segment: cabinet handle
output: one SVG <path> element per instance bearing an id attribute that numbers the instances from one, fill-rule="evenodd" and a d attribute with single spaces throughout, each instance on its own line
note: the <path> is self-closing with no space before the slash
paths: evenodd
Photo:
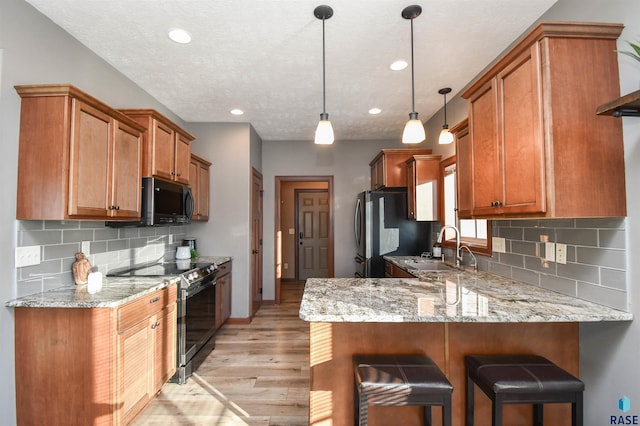
<path id="1" fill-rule="evenodd" d="M 157 321 L 155 323 L 151 325 L 151 329 L 154 329 L 158 327 L 159 325 L 160 327 L 160 323 L 161 322 Z"/>
<path id="2" fill-rule="evenodd" d="M 150 302 L 151 304 L 159 301 L 161 299 L 158 295 L 158 297 L 156 297 L 150 300 Z"/>

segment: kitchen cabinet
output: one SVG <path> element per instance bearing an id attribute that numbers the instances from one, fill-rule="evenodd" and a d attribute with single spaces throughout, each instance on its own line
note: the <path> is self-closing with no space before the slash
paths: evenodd
<path id="1" fill-rule="evenodd" d="M 231 312 L 231 300 L 232 272 L 232 261 L 228 261 L 217 265 L 219 269 L 216 279 L 216 304 L 215 321 L 216 329 L 220 328 L 227 320 L 230 316 Z"/>
<path id="2" fill-rule="evenodd" d="M 112 220 L 140 218 L 141 190 L 142 127 L 134 121 L 71 85 L 32 85 L 14 87 L 22 99 L 21 107 L 16 218 L 22 220 L 107 219 Z"/>
<path id="3" fill-rule="evenodd" d="M 431 149 L 382 149 L 370 163 L 371 171 L 371 190 L 378 190 L 388 188 L 407 187 L 406 166 L 406 162 L 413 154 L 422 155 L 428 155 L 432 153 Z"/>
<path id="4" fill-rule="evenodd" d="M 407 183 L 408 217 L 418 221 L 435 221 L 439 220 L 439 209 L 438 205 L 440 186 L 440 155 L 412 155 L 406 162 Z"/>
<path id="5" fill-rule="evenodd" d="M 456 205 L 458 218 L 471 218 L 472 202 L 472 166 L 470 140 L 468 128 L 468 118 L 449 129 L 454 136 L 456 147 L 456 192 L 457 196 Z"/>
<path id="6" fill-rule="evenodd" d="M 173 374 L 176 367 L 176 284 L 137 298 L 119 307 L 109 308 L 15 308 L 15 330 L 16 369 L 19 373 L 16 378 L 16 403 L 18 424 L 41 424 L 45 415 L 49 424 L 68 424 L 71 417 L 75 424 L 110 425 L 121 425 L 129 423 L 153 397 Z"/>
<path id="7" fill-rule="evenodd" d="M 399 267 L 395 265 L 391 262 L 385 259 L 385 278 L 416 278 L 415 276 Z"/>
<path id="8" fill-rule="evenodd" d="M 185 184 L 190 184 L 191 143 L 195 137 L 155 110 L 149 109 L 121 109 L 120 111 L 142 125 L 146 130 L 143 134 L 143 177 L 156 177 Z"/>
<path id="9" fill-rule="evenodd" d="M 500 218 L 535 217 L 548 218 L 626 216 L 626 208 L 623 143 L 621 124 L 612 117 L 597 116 L 595 112 L 598 105 L 617 96 L 619 88 L 616 48 L 616 40 L 622 29 L 622 25 L 554 22 L 540 24 L 522 38 L 460 95 L 468 100 L 468 140 L 458 141 L 457 154 L 463 161 L 470 160 L 471 180 L 460 183 L 461 193 L 471 201 L 470 213 L 472 217 Z"/>
<path id="10" fill-rule="evenodd" d="M 190 186 L 192 190 L 195 203 L 195 210 L 193 214 L 192 221 L 207 221 L 209 218 L 209 187 L 210 169 L 211 163 L 194 154 L 191 154 L 190 170 L 189 174 L 190 178 Z"/>

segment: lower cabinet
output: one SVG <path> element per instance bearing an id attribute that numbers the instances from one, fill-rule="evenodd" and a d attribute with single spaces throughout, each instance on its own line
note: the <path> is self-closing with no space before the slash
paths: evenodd
<path id="1" fill-rule="evenodd" d="M 176 304 L 177 286 L 173 285 L 145 295 L 117 308 L 15 308 L 16 398 L 17 423 L 21 425 L 39 425 L 46 419 L 46 424 L 109 425 L 123 425 L 129 423 L 144 407 L 174 373 L 176 365 Z"/>
<path id="2" fill-rule="evenodd" d="M 231 312 L 231 306 L 232 264 L 231 260 L 218 265 L 219 271 L 216 280 L 216 304 L 215 321 L 216 329 L 220 328 L 230 316 Z"/>
<path id="3" fill-rule="evenodd" d="M 416 278 L 415 276 L 401 268 L 386 260 L 385 261 L 385 278 Z"/>

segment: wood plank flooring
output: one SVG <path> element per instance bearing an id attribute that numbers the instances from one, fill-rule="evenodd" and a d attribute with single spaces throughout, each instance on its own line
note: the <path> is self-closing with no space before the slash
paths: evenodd
<path id="1" fill-rule="evenodd" d="M 133 422 L 133 426 L 186 425 L 194 426 L 207 425 L 223 426 L 230 425 L 309 425 L 309 325 L 298 318 L 298 313 L 304 283 L 281 283 L 281 305 L 263 305 L 249 325 L 225 324 L 216 335 L 216 347 L 185 385 L 167 383 L 155 398 Z"/>

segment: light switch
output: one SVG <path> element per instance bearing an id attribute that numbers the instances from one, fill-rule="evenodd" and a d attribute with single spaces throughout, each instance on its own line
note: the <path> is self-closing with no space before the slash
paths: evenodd
<path id="1" fill-rule="evenodd" d="M 91 242 L 89 241 L 82 241 L 81 246 L 81 252 L 85 254 L 85 256 L 87 256 L 91 254 L 90 251 L 90 246 Z"/>
<path id="2" fill-rule="evenodd" d="M 556 255 L 555 251 L 556 251 L 555 243 L 551 242 L 546 242 L 545 245 L 545 260 L 552 262 L 556 262 Z"/>
<path id="3" fill-rule="evenodd" d="M 22 247 L 15 247 L 15 267 L 22 267 L 36 265 L 40 264 L 41 260 L 41 246 L 26 246 Z"/>
<path id="4" fill-rule="evenodd" d="M 289 235 L 295 235 L 295 229 L 293 228 L 289 228 L 288 231 Z"/>
<path id="5" fill-rule="evenodd" d="M 492 250 L 495 252 L 501 253 L 505 253 L 506 249 L 505 244 L 505 239 L 501 237 L 492 237 Z"/>

